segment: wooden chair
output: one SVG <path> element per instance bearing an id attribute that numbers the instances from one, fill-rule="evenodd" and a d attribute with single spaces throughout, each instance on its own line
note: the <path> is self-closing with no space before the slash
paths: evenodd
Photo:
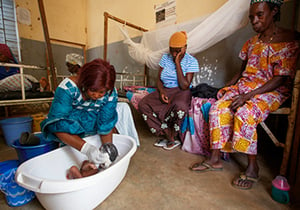
<path id="1" fill-rule="evenodd" d="M 270 113 L 273 114 L 288 115 L 288 125 L 286 137 L 284 143 L 280 142 L 275 136 L 265 123 L 266 122 L 261 122 L 260 124 L 269 136 L 276 146 L 281 147 L 283 147 L 284 151 L 283 152 L 283 157 L 280 169 L 280 174 L 284 176 L 286 175 L 287 167 L 289 159 L 292 142 L 294 133 L 296 116 L 297 114 L 297 109 L 299 96 L 300 84 L 300 70 L 296 71 L 292 93 L 291 100 L 291 106 L 289 107 L 284 107 L 280 108 L 274 112 Z"/>

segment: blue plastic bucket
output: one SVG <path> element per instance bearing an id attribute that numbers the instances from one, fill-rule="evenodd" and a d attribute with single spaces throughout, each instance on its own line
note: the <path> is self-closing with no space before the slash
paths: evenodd
<path id="1" fill-rule="evenodd" d="M 7 145 L 12 146 L 13 142 L 18 139 L 20 138 L 22 132 L 27 132 L 31 133 L 32 131 L 32 121 L 33 121 L 32 117 L 20 117 L 16 118 L 10 118 L 2 120 L 0 122 L 1 127 L 6 141 Z"/>
<path id="2" fill-rule="evenodd" d="M 35 198 L 35 193 L 24 188 L 17 184 L 14 177 L 15 177 L 15 173 L 19 164 L 19 160 L 7 160 L 9 161 L 0 162 L 0 188 L 1 190 L 5 195 L 6 200 L 8 205 L 14 207 L 21 206 L 28 203 L 29 202 Z"/>
<path id="3" fill-rule="evenodd" d="M 42 154 L 46 153 L 55 149 L 58 148 L 59 144 L 58 142 L 53 141 L 49 142 L 45 141 L 44 137 L 43 137 L 42 133 L 36 133 L 34 134 L 40 138 L 40 144 L 31 146 L 24 145 L 20 145 L 19 140 L 19 139 L 15 141 L 12 145 L 12 147 L 16 150 L 19 160 L 21 163 L 27 160 Z"/>

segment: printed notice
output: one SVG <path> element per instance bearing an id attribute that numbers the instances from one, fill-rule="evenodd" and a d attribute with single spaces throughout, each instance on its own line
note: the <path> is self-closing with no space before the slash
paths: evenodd
<path id="1" fill-rule="evenodd" d="M 159 28 L 169 25 L 175 24 L 176 22 L 176 1 L 174 0 L 170 0 L 162 4 L 156 5 L 155 4 L 154 10 L 155 8 L 156 23 L 156 27 Z"/>

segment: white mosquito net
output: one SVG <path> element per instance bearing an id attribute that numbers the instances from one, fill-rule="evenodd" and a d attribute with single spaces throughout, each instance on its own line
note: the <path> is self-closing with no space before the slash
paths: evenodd
<path id="1" fill-rule="evenodd" d="M 247 25 L 248 21 L 248 13 L 250 2 L 249 0 L 228 0 L 223 6 L 213 13 L 205 17 L 201 17 L 191 21 L 169 26 L 153 31 L 144 32 L 140 43 L 133 42 L 130 38 L 125 28 L 120 28 L 125 38 L 124 43 L 128 45 L 129 55 L 136 61 L 142 64 L 146 64 L 151 69 L 158 69 L 160 65 L 158 65 L 163 53 L 168 51 L 168 45 L 169 37 L 175 32 L 185 30 L 188 36 L 188 44 L 187 51 L 191 54 L 195 54 L 201 52 L 206 49 L 232 34 L 239 29 Z"/>

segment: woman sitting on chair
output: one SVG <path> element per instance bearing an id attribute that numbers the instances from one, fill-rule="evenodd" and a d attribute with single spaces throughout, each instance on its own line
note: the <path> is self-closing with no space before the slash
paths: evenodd
<path id="1" fill-rule="evenodd" d="M 181 31 L 173 34 L 169 41 L 170 52 L 163 55 L 159 63 L 160 67 L 157 80 L 157 91 L 151 93 L 143 98 L 138 105 L 144 119 L 148 125 L 152 133 L 158 136 L 163 136 L 167 139 L 160 139 L 153 145 L 169 150 L 173 149 L 180 146 L 181 142 L 175 139 L 179 133 L 181 124 L 183 121 L 188 111 L 191 100 L 191 93 L 190 88 L 194 73 L 199 71 L 199 66 L 197 60 L 192 56 L 186 52 L 187 44 L 187 35 L 185 31 Z"/>
<path id="2" fill-rule="evenodd" d="M 250 189 L 259 177 L 259 168 L 256 160 L 257 152 L 257 134 L 256 129 L 258 124 L 266 119 L 270 112 L 277 110 L 282 103 L 291 95 L 292 83 L 294 78 L 297 59 L 299 52 L 299 41 L 297 37 L 297 33 L 277 26 L 275 22 L 279 20 L 280 16 L 280 7 L 283 2 L 282 0 L 251 0 L 249 15 L 250 21 L 254 30 L 257 34 L 245 43 L 240 53 L 240 57 L 243 61 L 241 72 L 229 82 L 229 84 L 218 92 L 218 101 L 212 105 L 209 113 L 210 141 L 212 152 L 211 157 L 203 162 L 197 163 L 191 166 L 191 170 L 200 172 L 211 171 L 218 171 L 222 170 L 222 163 L 220 157 L 220 151 L 231 152 L 240 152 L 246 154 L 248 158 L 248 164 L 246 170 L 238 176 L 231 182 L 233 186 L 240 189 Z"/>

